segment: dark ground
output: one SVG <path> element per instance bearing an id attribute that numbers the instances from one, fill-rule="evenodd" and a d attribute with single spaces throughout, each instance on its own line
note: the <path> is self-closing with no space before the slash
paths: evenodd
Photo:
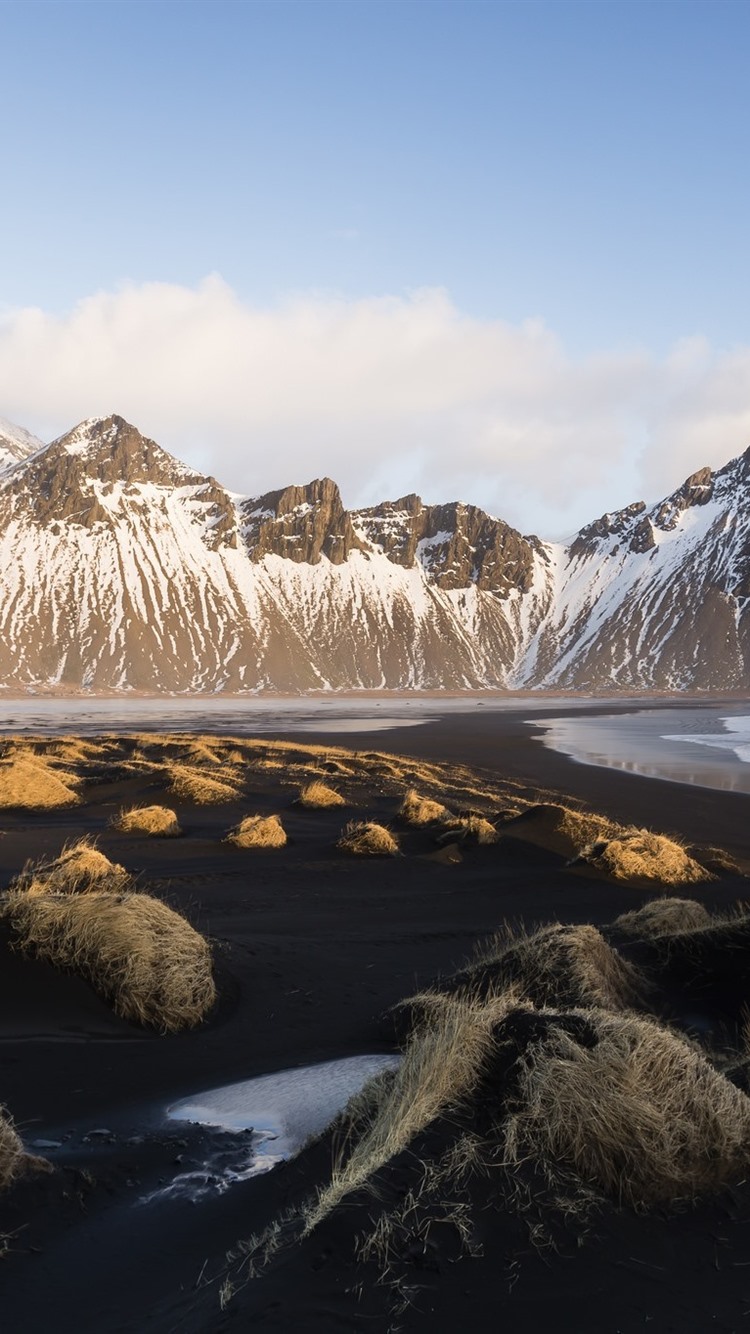
<path id="1" fill-rule="evenodd" d="M 73 835 L 97 833 L 102 851 L 141 876 L 143 889 L 166 898 L 214 941 L 222 1001 L 214 1018 L 200 1031 L 168 1037 L 147 1033 L 114 1017 L 83 982 L 13 954 L 0 942 L 0 1093 L 28 1143 L 49 1139 L 63 1146 L 48 1153 L 61 1170 L 19 1185 L 0 1205 L 0 1232 L 12 1233 L 9 1252 L 0 1262 L 0 1300 L 4 1333 L 207 1334 L 256 1328 L 286 1332 L 384 1331 L 564 1331 L 570 1334 L 699 1333 L 742 1330 L 750 1319 L 750 1194 L 745 1186 L 695 1208 L 644 1217 L 611 1209 L 595 1217 L 585 1245 L 566 1235 L 558 1252 L 534 1249 L 521 1220 L 491 1209 L 479 1221 L 485 1257 L 454 1263 L 448 1254 L 416 1261 L 408 1311 L 394 1319 L 387 1286 L 352 1261 L 351 1230 L 360 1230 L 368 1207 L 360 1200 L 339 1210 L 309 1241 L 288 1251 L 263 1279 L 248 1285 L 222 1315 L 215 1282 L 225 1251 L 325 1178 L 332 1155 L 326 1139 L 291 1163 L 200 1203 L 138 1204 L 147 1189 L 183 1170 L 200 1146 L 164 1125 L 160 1111 L 179 1096 L 282 1068 L 390 1047 L 386 1009 L 440 973 L 459 968 L 480 938 L 508 919 L 606 922 L 649 896 L 566 869 L 561 858 L 519 841 L 467 850 L 460 865 L 439 864 L 428 833 L 409 833 L 400 859 L 349 861 L 331 848 L 346 816 L 291 807 L 291 793 L 268 786 L 237 805 L 200 808 L 175 805 L 186 837 L 163 841 L 116 834 L 106 824 L 123 804 L 160 798 L 152 784 L 135 781 L 89 789 L 83 806 L 53 815 L 4 815 L 0 852 L 0 889 L 30 857 L 55 852 Z M 351 737 L 351 745 L 473 765 L 583 798 L 603 813 L 750 856 L 749 799 L 576 765 L 533 742 L 522 717 L 485 710 L 422 727 Z M 282 851 L 245 853 L 218 841 L 250 809 L 282 812 L 291 843 Z M 689 891 L 710 906 L 725 906 L 745 896 L 747 880 L 728 877 Z M 394 801 L 375 794 L 363 814 L 393 819 Z M 83 1143 L 87 1132 L 111 1131 Z"/>

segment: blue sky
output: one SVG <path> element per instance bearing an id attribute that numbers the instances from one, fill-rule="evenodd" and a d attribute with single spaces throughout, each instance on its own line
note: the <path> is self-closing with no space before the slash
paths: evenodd
<path id="1" fill-rule="evenodd" d="M 373 470 L 369 435 L 359 449 L 369 399 L 360 392 L 363 357 L 370 383 L 383 356 L 382 341 L 362 346 L 349 374 L 351 459 L 344 480 L 354 502 L 378 484 L 391 492 L 435 479 L 443 496 L 478 483 L 472 498 L 497 508 L 505 498 L 520 526 L 573 523 L 631 497 L 626 488 L 676 484 L 700 447 L 717 463 L 750 442 L 750 391 L 743 396 L 750 301 L 747 77 L 750 5 L 729 0 L 456 3 L 452 0 L 308 0 L 304 3 L 50 2 L 0 2 L 4 109 L 0 140 L 5 201 L 0 214 L 0 413 L 44 432 L 66 427 L 68 412 L 98 411 L 105 391 L 176 452 L 193 452 L 233 484 L 261 489 L 269 447 L 285 482 L 284 466 L 333 472 L 344 446 L 325 449 L 332 411 L 310 401 L 309 417 L 283 429 L 255 410 L 252 338 L 237 384 L 207 379 L 200 411 L 193 393 L 184 420 L 145 385 L 122 339 L 123 318 L 155 335 L 155 288 L 196 301 L 207 276 L 219 275 L 227 299 L 258 321 L 276 313 L 280 362 L 290 303 L 311 303 L 317 339 L 332 304 L 355 319 L 374 302 L 390 299 L 395 326 L 404 326 L 416 291 L 442 292 L 452 312 L 419 337 L 440 341 L 446 323 L 468 329 L 465 358 L 457 348 L 462 407 L 449 434 L 439 402 L 389 414 L 381 466 Z M 527 450 L 536 419 L 530 390 L 523 424 L 506 422 L 507 376 L 466 385 L 474 335 L 509 327 L 523 346 L 525 321 L 538 321 L 555 341 L 559 368 L 540 382 L 539 434 L 548 449 Z M 580 473 L 557 502 L 539 490 L 538 468 L 573 438 L 581 421 Z M 95 340 L 112 340 L 107 364 L 85 381 L 86 346 L 73 312 L 107 295 Z M 482 436 L 481 465 L 464 474 L 449 462 L 473 443 L 471 420 Z M 71 369 L 78 348 L 81 382 L 74 395 L 60 393 L 61 360 Z M 279 375 L 280 421 L 298 375 L 290 353 L 291 386 Z M 342 330 L 325 348 L 346 360 L 350 337 Z M 46 335 L 29 339 L 28 311 L 44 316 Z M 173 317 L 164 358 L 179 358 Z M 604 359 L 610 368 L 606 387 L 590 368 Z M 687 444 L 678 448 L 675 393 Z M 381 393 L 392 394 L 393 374 L 384 366 Z M 436 361 L 435 375 L 450 375 L 450 358 Z M 555 420 L 567 412 L 567 431 L 555 437 Z M 227 396 L 234 396 L 231 430 L 225 419 Z M 213 314 L 212 347 L 223 345 Z M 488 423 L 490 400 L 501 408 Z"/>

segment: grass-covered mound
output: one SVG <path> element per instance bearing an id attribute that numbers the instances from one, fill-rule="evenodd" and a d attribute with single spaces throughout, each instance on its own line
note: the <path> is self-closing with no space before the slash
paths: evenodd
<path id="1" fill-rule="evenodd" d="M 438 996 L 470 996 L 481 999 L 513 989 L 515 994 L 539 1006 L 599 1006 L 620 1010 L 641 1003 L 648 989 L 648 982 L 638 968 L 607 942 L 599 930 L 590 924 L 551 924 L 531 933 L 502 931 L 484 947 L 476 960 L 463 969 L 438 983 L 433 989 L 405 1002 L 405 1007 L 429 1008 Z"/>
<path id="2" fill-rule="evenodd" d="M 137 806 L 122 811 L 112 820 L 112 826 L 120 832 L 127 833 L 143 834 L 149 837 L 178 837 L 182 832 L 175 812 L 161 805 L 149 805 L 147 806 Z"/>
<path id="3" fill-rule="evenodd" d="M 194 1027 L 203 1020 L 217 1000 L 209 944 L 182 916 L 160 901 L 145 894 L 91 891 L 84 894 L 11 890 L 1 910 L 11 929 L 13 946 L 57 967 L 69 969 L 84 977 L 121 1017 L 168 1032 Z"/>
<path id="4" fill-rule="evenodd" d="M 300 788 L 298 799 L 300 805 L 309 809 L 327 809 L 344 806 L 346 802 L 344 797 L 332 787 L 319 780 L 314 780 Z"/>
<path id="5" fill-rule="evenodd" d="M 531 1042 L 517 1060 L 517 1082 L 509 1112 L 500 1128 L 504 1163 L 512 1165 L 532 1159 L 550 1173 L 565 1171 L 584 1184 L 591 1184 L 616 1201 L 641 1206 L 689 1198 L 740 1177 L 750 1160 L 750 1100 L 722 1076 L 699 1051 L 678 1035 L 645 1018 L 593 1010 L 579 1012 L 590 1029 L 584 1038 L 576 1037 L 551 1015 L 546 1035 Z"/>
<path id="6" fill-rule="evenodd" d="M 350 822 L 345 828 L 337 843 L 339 849 L 348 854 L 358 856 L 397 856 L 399 851 L 398 839 L 387 828 L 375 822 Z"/>
<path id="7" fill-rule="evenodd" d="M 624 934 L 638 938 L 660 935 L 699 928 L 710 925 L 711 917 L 706 908 L 695 900 L 672 897 L 661 897 L 649 901 L 639 908 L 620 915 L 613 923 L 614 928 Z"/>
<path id="8" fill-rule="evenodd" d="M 576 809 L 557 803 L 544 802 L 531 804 L 526 809 L 503 825 L 503 834 L 535 845 L 568 858 L 573 858 L 593 842 L 608 838 L 615 828 L 611 821 L 594 813 Z"/>
<path id="9" fill-rule="evenodd" d="M 237 800 L 240 794 L 240 781 L 237 771 L 233 769 L 222 769 L 210 773 L 199 767 L 177 763 L 169 763 L 164 766 L 164 770 L 169 780 L 169 791 L 180 800 L 198 805 L 213 805 Z"/>
<path id="10" fill-rule="evenodd" d="M 670 990 L 699 1003 L 701 1009 L 707 1008 L 735 1023 L 740 1022 L 750 995 L 750 912 L 741 911 L 722 918 L 711 918 L 708 924 L 659 933 L 638 942 L 644 966 Z"/>
<path id="11" fill-rule="evenodd" d="M 399 819 L 406 824 L 417 827 L 443 822 L 449 815 L 448 809 L 442 803 L 421 794 L 414 788 L 410 788 L 406 792 L 398 812 Z"/>
<path id="12" fill-rule="evenodd" d="M 269 816 L 253 815 L 245 817 L 227 836 L 227 841 L 239 848 L 247 849 L 252 848 L 257 849 L 280 848 L 287 844 L 287 836 L 279 816 L 274 814 Z"/>
<path id="13" fill-rule="evenodd" d="M 0 759 L 0 809 L 11 809 L 33 811 L 47 811 L 76 805 L 80 799 L 78 789 L 81 783 L 76 775 L 62 768 L 57 768 L 43 756 L 21 752 L 14 748 L 8 758 Z"/>
<path id="14" fill-rule="evenodd" d="M 664 885 L 677 885 L 704 882 L 713 878 L 713 874 L 688 854 L 685 848 L 674 839 L 644 829 L 622 828 L 613 833 L 611 837 L 599 840 L 582 851 L 579 858 L 616 880 L 654 882 Z"/>
<path id="15" fill-rule="evenodd" d="M 482 845 L 488 845 L 496 843 L 499 837 L 497 830 L 490 820 L 476 813 L 469 814 L 446 818 L 444 822 L 445 829 L 438 837 L 438 841 L 443 844 L 450 842 L 475 842 Z"/>
<path id="16" fill-rule="evenodd" d="M 131 883 L 131 876 L 123 866 L 112 862 L 98 849 L 93 840 L 83 838 L 66 846 L 57 858 L 28 863 L 21 874 L 14 882 L 14 888 L 22 889 L 31 894 L 48 893 L 64 894 L 75 893 L 87 893 L 93 890 L 119 892 L 129 887 Z"/>
<path id="17" fill-rule="evenodd" d="M 503 825 L 503 834 L 537 845 L 564 857 L 572 864 L 588 864 L 604 876 L 618 881 L 670 885 L 697 883 L 713 879 L 713 872 L 700 862 L 676 839 L 644 829 L 621 825 L 601 815 L 555 803 L 536 803 Z M 716 865 L 719 854 L 716 850 L 708 850 L 712 857 L 703 859 Z M 727 858 L 727 870 L 735 865 Z"/>

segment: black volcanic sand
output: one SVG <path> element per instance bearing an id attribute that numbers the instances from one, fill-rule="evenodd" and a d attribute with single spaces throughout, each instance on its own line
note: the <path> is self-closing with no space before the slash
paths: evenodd
<path id="1" fill-rule="evenodd" d="M 351 812 L 303 810 L 292 804 L 294 791 L 270 780 L 237 803 L 203 808 L 170 800 L 151 779 L 132 779 L 86 788 L 82 806 L 50 814 L 4 813 L 0 822 L 0 889 L 33 857 L 58 853 L 63 843 L 84 833 L 98 835 L 100 850 L 138 875 L 141 887 L 179 909 L 213 941 L 221 1001 L 210 1021 L 197 1031 L 162 1038 L 118 1019 L 82 980 L 17 956 L 0 939 L 0 1095 L 32 1150 L 48 1156 L 56 1172 L 27 1178 L 0 1200 L 0 1232 L 11 1236 L 0 1269 L 2 1331 L 159 1334 L 209 1334 L 223 1330 L 356 1331 L 559 1330 L 576 1334 L 740 1330 L 750 1314 L 750 1186 L 738 1185 L 705 1202 L 640 1215 L 606 1205 L 583 1225 L 557 1229 L 554 1248 L 534 1245 L 524 1216 L 480 1206 L 476 1227 L 483 1255 L 459 1260 L 451 1232 L 409 1258 L 405 1310 L 393 1315 L 393 1293 L 374 1266 L 354 1261 L 353 1234 L 366 1232 L 373 1203 L 362 1193 L 347 1201 L 307 1241 L 286 1248 L 261 1279 L 250 1282 L 222 1313 L 217 1295 L 226 1250 L 308 1195 L 330 1173 L 332 1144 L 326 1136 L 286 1166 L 201 1199 L 142 1204 L 142 1198 L 218 1149 L 211 1133 L 164 1121 L 164 1108 L 179 1097 L 284 1068 L 394 1047 L 387 1009 L 436 977 L 462 967 L 480 939 L 508 920 L 606 923 L 649 898 L 650 892 L 576 873 L 562 858 L 514 838 L 490 847 L 466 847 L 455 865 L 436 859 L 430 833 L 410 830 L 402 839 L 405 856 L 389 860 L 345 858 L 331 846 Z M 575 765 L 542 748 L 521 717 L 484 710 L 419 728 L 327 739 L 330 743 L 476 765 L 541 789 L 574 794 L 606 814 L 729 849 L 742 860 L 750 857 L 749 799 Z M 107 824 L 122 805 L 159 800 L 175 808 L 186 835 L 173 841 L 117 834 Z M 244 852 L 220 841 L 230 826 L 249 811 L 281 812 L 291 843 L 280 851 Z M 713 908 L 725 908 L 747 896 L 747 879 L 726 875 L 683 892 Z M 395 798 L 372 789 L 356 815 L 393 821 Z M 394 1165 L 383 1188 L 391 1199 L 408 1185 L 413 1164 L 406 1153 Z M 229 1155 L 242 1136 L 221 1141 Z"/>

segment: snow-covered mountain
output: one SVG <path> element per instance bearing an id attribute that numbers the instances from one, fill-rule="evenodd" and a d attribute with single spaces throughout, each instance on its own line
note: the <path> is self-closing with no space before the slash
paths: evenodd
<path id="1" fill-rule="evenodd" d="M 43 447 L 43 442 L 24 429 L 0 417 L 0 471 L 25 458 L 34 452 Z"/>
<path id="2" fill-rule="evenodd" d="M 715 474 L 705 468 L 651 510 L 641 503 L 595 521 L 566 546 L 525 536 L 471 505 L 426 506 L 415 495 L 347 513 L 336 485 L 327 478 L 249 499 L 232 494 L 208 477 L 193 472 L 118 417 L 89 420 L 47 446 L 0 422 L 0 447 L 18 451 L 0 473 L 0 682 L 7 686 L 192 691 L 272 689 L 554 687 L 581 689 L 737 689 L 750 685 L 750 621 L 750 452 Z"/>

